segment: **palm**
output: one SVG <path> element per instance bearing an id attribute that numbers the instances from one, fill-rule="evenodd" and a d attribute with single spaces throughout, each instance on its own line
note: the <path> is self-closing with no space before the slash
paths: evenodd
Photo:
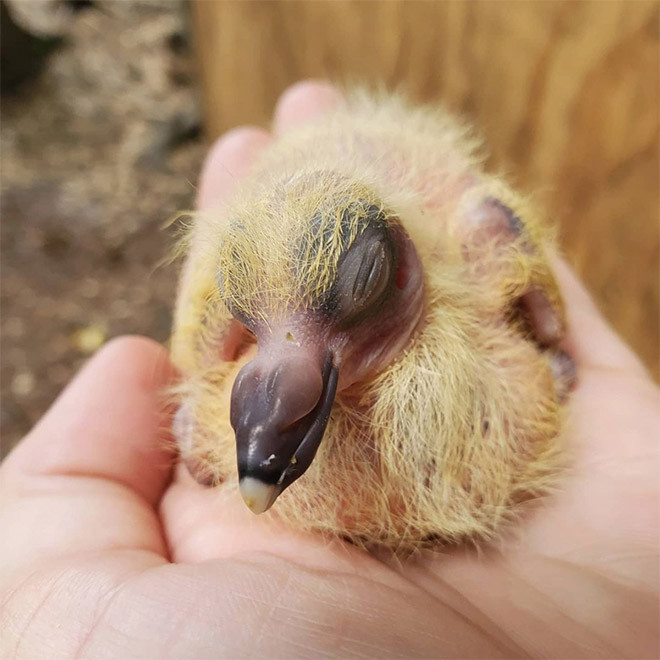
<path id="1" fill-rule="evenodd" d="M 353 641 L 367 639 L 384 650 L 393 648 L 393 639 L 406 640 L 400 648 L 402 655 L 432 655 L 440 649 L 450 650 L 445 630 L 452 630 L 455 655 L 465 655 L 468 640 L 472 649 L 486 655 L 551 651 L 563 657 L 585 654 L 641 656 L 654 645 L 654 620 L 657 596 L 652 587 L 657 568 L 652 534 L 657 518 L 657 493 L 654 430 L 657 394 L 642 378 L 614 369 L 593 367 L 582 370 L 580 386 L 573 396 L 575 467 L 558 494 L 530 509 L 515 538 L 505 542 L 502 551 L 478 554 L 462 549 L 421 557 L 405 564 L 365 556 L 354 549 L 287 532 L 246 513 L 237 496 L 200 489 L 184 476 L 172 486 L 164 501 L 163 514 L 176 559 L 194 562 L 214 558 L 238 558 L 271 584 L 278 600 L 263 604 L 270 609 L 267 639 L 287 640 L 292 629 L 281 624 L 288 616 L 335 623 L 343 617 L 341 604 L 356 603 L 348 610 L 379 612 L 377 631 L 366 631 L 362 622 L 346 636 Z M 648 633 L 631 642 L 627 626 L 600 616 L 624 596 L 626 620 L 648 623 Z M 335 595 L 329 602 L 314 598 L 303 605 L 305 595 L 320 588 Z M 593 424 L 594 411 L 615 410 L 598 424 Z M 588 603 L 575 599 L 575 592 L 585 589 L 590 594 Z M 566 640 L 557 645 L 557 625 L 563 628 Z M 280 586 L 286 575 L 286 591 Z M 519 602 L 527 602 L 522 612 Z M 637 591 L 635 598 L 625 597 Z"/>
<path id="2" fill-rule="evenodd" d="M 491 657 L 546 653 L 562 656 L 641 656 L 653 648 L 655 594 L 649 577 L 657 570 L 652 540 L 655 477 L 651 443 L 656 393 L 638 377 L 592 367 L 583 371 L 574 400 L 575 439 L 579 439 L 575 471 L 559 494 L 536 506 L 524 519 L 520 538 L 506 542 L 503 551 L 481 554 L 459 549 L 405 563 L 377 559 L 340 543 L 291 533 L 247 512 L 237 495 L 200 488 L 181 469 L 163 493 L 159 517 L 149 503 L 149 496 L 107 480 L 65 477 L 74 481 L 62 505 L 76 503 L 73 511 L 80 524 L 71 548 L 58 558 L 50 558 L 20 584 L 9 603 L 34 605 L 25 609 L 25 620 L 10 620 L 9 631 L 32 633 L 14 638 L 18 657 L 32 657 L 34 650 L 24 640 L 41 641 L 57 620 L 58 633 L 46 655 L 105 655 L 133 657 L 270 656 L 316 654 L 325 651 L 338 655 L 465 656 Z M 603 411 L 606 389 L 618 409 L 599 429 L 590 421 L 584 430 L 580 421 L 593 404 Z M 632 641 L 628 627 L 601 615 L 614 607 L 639 632 Z M 33 486 L 22 515 L 30 511 L 29 498 L 39 498 L 40 486 Z M 588 602 L 575 597 L 586 590 Z"/>
<path id="3" fill-rule="evenodd" d="M 253 517 L 234 493 L 200 488 L 181 468 L 170 474 L 171 456 L 165 448 L 160 392 L 173 376 L 163 349 L 143 340 L 121 340 L 104 349 L 80 375 L 31 434 L 5 462 L 0 478 L 0 630 L 0 656 L 5 657 L 236 657 L 332 656 L 508 657 L 532 654 L 565 657 L 657 657 L 657 487 L 658 393 L 628 349 L 608 329 L 573 276 L 560 262 L 557 267 L 570 315 L 566 347 L 579 364 L 579 385 L 571 399 L 569 446 L 573 449 L 572 468 L 556 493 L 531 506 L 496 549 L 450 548 L 406 562 L 368 555 L 340 542 L 286 531 L 266 516 Z M 213 152 L 201 181 L 200 200 L 205 207 L 228 191 L 254 155 L 271 138 L 254 128 L 234 135 Z M 275 130 L 302 119 L 332 102 L 337 92 L 313 86 L 281 102 Z"/>

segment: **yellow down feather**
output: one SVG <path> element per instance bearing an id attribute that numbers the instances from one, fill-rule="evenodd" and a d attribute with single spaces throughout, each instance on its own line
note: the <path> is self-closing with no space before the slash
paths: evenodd
<path id="1" fill-rule="evenodd" d="M 532 286 L 543 288 L 561 315 L 561 301 L 546 261 L 545 250 L 554 242 L 554 233 L 528 202 L 499 178 L 482 172 L 480 144 L 468 127 L 437 107 L 413 107 L 401 98 L 358 91 L 337 110 L 286 135 L 265 152 L 236 195 L 219 208 L 196 215 L 183 243 L 187 256 L 181 279 L 171 353 L 184 376 L 178 394 L 181 407 L 178 430 L 181 453 L 203 465 L 216 482 L 236 486 L 235 438 L 229 422 L 229 399 L 235 374 L 254 355 L 254 345 L 244 346 L 236 361 L 222 361 L 219 356 L 232 321 L 231 312 L 269 322 L 291 309 L 301 309 L 323 295 L 332 281 L 342 246 L 355 237 L 361 217 L 373 204 L 403 224 L 415 244 L 425 272 L 425 310 L 420 328 L 399 358 L 372 379 L 338 394 L 319 452 L 308 471 L 282 495 L 269 513 L 299 529 L 323 531 L 368 546 L 380 545 L 404 551 L 443 541 L 488 537 L 516 512 L 516 503 L 544 493 L 555 483 L 562 460 L 562 413 L 547 354 L 533 342 L 524 321 L 511 312 L 517 298 Z M 523 236 L 502 253 L 493 243 L 477 244 L 467 260 L 464 247 L 470 236 L 465 217 L 486 198 L 500 199 L 524 222 Z M 290 256 L 294 245 L 312 250 L 304 268 L 292 268 Z M 348 209 L 355 221 L 346 235 L 334 231 L 336 217 Z"/>

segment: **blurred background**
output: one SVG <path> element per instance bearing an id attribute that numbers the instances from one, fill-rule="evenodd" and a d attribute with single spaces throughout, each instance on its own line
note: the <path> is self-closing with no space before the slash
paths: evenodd
<path id="1" fill-rule="evenodd" d="M 452 109 L 468 117 L 485 138 L 492 154 L 490 165 L 537 198 L 560 224 L 563 250 L 589 286 L 606 316 L 658 378 L 660 201 L 659 140 L 660 94 L 659 4 L 653 0 L 500 2 L 318 0 L 314 2 L 141 0 L 1 0 L 1 279 L 1 436 L 3 453 L 32 426 L 83 361 L 111 336 L 139 332 L 166 343 L 169 334 L 177 267 L 162 265 L 174 236 L 162 227 L 170 216 L 193 205 L 196 178 L 210 139 L 236 124 L 267 124 L 277 96 L 289 84 L 304 77 L 326 77 L 336 81 L 383 82 L 421 100 L 441 99 Z"/>

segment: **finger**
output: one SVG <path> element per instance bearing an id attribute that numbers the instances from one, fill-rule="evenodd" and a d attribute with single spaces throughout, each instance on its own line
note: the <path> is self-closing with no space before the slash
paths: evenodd
<path id="1" fill-rule="evenodd" d="M 8 459 L 6 467 L 15 476 L 27 478 L 42 476 L 91 476 L 105 479 L 125 485 L 152 504 L 158 500 L 169 476 L 170 455 L 163 438 L 167 424 L 164 418 L 164 390 L 174 376 L 165 349 L 151 340 L 137 337 L 124 337 L 110 342 L 96 354 L 64 391 L 48 412 Z"/>
<path id="2" fill-rule="evenodd" d="M 281 135 L 316 117 L 329 111 L 341 104 L 343 100 L 343 96 L 339 90 L 328 82 L 308 80 L 300 82 L 288 88 L 279 98 L 274 115 L 273 128 L 274 135 Z"/>
<path id="3" fill-rule="evenodd" d="M 207 209 L 219 204 L 231 194 L 239 180 L 247 173 L 260 152 L 272 142 L 271 136 L 263 129 L 252 127 L 240 127 L 230 131 L 217 140 L 210 150 L 202 169 L 199 183 L 197 199 L 197 207 L 201 209 Z"/>
<path id="4" fill-rule="evenodd" d="M 298 565 L 306 565 L 318 570 L 338 570 L 387 583 L 397 578 L 384 571 L 381 562 L 373 562 L 369 556 L 354 547 L 318 534 L 296 531 L 277 520 L 276 511 L 257 516 L 248 510 L 241 498 L 236 483 L 228 482 L 219 487 L 207 488 L 199 485 L 188 473 L 182 464 L 176 467 L 173 483 L 162 500 L 161 516 L 168 538 L 173 561 L 177 563 L 198 563 L 213 559 L 241 558 L 261 553 L 289 560 Z"/>
<path id="5" fill-rule="evenodd" d="M 604 319 L 583 284 L 564 260 L 554 257 L 553 262 L 554 269 L 562 291 L 567 313 L 567 333 L 562 345 L 569 354 L 579 365 L 615 369 L 621 369 L 640 375 L 646 375 L 646 370 L 639 359 Z"/>
<path id="6" fill-rule="evenodd" d="M 154 507 L 169 480 L 172 460 L 167 435 L 169 416 L 164 404 L 164 392 L 174 377 L 165 349 L 151 340 L 136 337 L 113 340 L 97 353 L 65 390 L 39 423 L 8 457 L 0 470 L 0 564 L 4 568 L 26 564 L 38 558 L 119 547 L 147 549 L 164 554 L 164 545 Z"/>
<path id="7" fill-rule="evenodd" d="M 227 484 L 212 488 L 200 486 L 190 475 L 181 463 L 177 468 L 173 482 L 162 501 L 161 515 L 172 552 L 172 559 L 177 562 L 199 562 L 214 558 L 226 558 L 241 555 L 248 551 L 270 552 L 279 556 L 287 556 L 287 550 L 296 534 L 278 525 L 271 515 L 256 516 L 246 508 L 234 484 Z M 303 547 L 306 556 L 314 545 L 314 538 L 300 533 L 297 540 L 298 553 Z M 318 548 L 320 556 L 327 552 L 322 542 Z"/>

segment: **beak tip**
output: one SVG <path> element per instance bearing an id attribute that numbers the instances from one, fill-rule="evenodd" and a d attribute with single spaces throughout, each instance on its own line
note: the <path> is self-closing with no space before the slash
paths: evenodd
<path id="1" fill-rule="evenodd" d="M 280 492 L 279 487 L 275 484 L 268 484 L 258 479 L 251 477 L 243 477 L 239 483 L 239 489 L 242 497 L 247 507 L 255 514 L 261 514 L 268 510 L 276 500 Z"/>

